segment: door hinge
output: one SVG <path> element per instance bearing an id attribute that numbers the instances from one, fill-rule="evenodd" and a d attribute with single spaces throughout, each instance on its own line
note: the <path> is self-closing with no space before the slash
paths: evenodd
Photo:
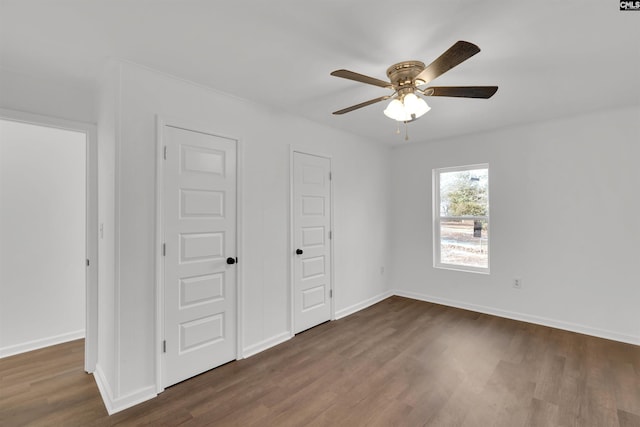
<path id="1" fill-rule="evenodd" d="M 162 347 L 163 353 L 166 353 L 166 340 L 163 340 L 163 344 Z"/>
<path id="2" fill-rule="evenodd" d="M 164 242 L 162 245 L 162 256 L 166 256 L 166 245 Z"/>
<path id="3" fill-rule="evenodd" d="M 163 149 L 163 159 L 166 160 L 167 158 L 167 146 L 164 146 Z"/>
<path id="4" fill-rule="evenodd" d="M 332 232 L 330 229 L 329 234 L 329 239 L 332 239 Z"/>
<path id="5" fill-rule="evenodd" d="M 334 297 L 333 296 L 333 292 L 331 288 L 329 294 L 330 298 Z"/>
<path id="6" fill-rule="evenodd" d="M 329 172 L 329 180 L 332 180 L 332 172 Z"/>
<path id="7" fill-rule="evenodd" d="M 89 259 L 86 259 L 86 265 L 87 267 L 90 266 L 90 262 Z"/>

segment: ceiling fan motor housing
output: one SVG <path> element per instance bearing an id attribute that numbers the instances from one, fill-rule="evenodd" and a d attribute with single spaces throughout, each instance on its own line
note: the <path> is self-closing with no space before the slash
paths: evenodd
<path id="1" fill-rule="evenodd" d="M 388 68 L 386 73 L 394 88 L 398 93 L 401 96 L 414 91 L 415 87 L 416 86 L 425 82 L 417 81 L 415 79 L 425 68 L 425 64 L 420 61 L 405 61 L 393 65 Z"/>

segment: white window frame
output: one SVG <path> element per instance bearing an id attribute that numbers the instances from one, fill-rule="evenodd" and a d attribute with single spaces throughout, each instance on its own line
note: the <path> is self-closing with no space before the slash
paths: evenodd
<path id="1" fill-rule="evenodd" d="M 490 222 L 489 218 L 490 212 L 490 169 L 488 163 L 478 164 L 440 168 L 436 168 L 432 170 L 433 196 L 433 240 L 434 268 L 454 270 L 485 274 L 490 274 L 490 260 L 491 250 L 490 245 L 491 239 L 487 238 L 487 267 L 475 267 L 441 262 L 441 247 L 440 224 L 442 220 L 485 220 L 490 230 Z M 487 176 L 488 182 L 487 187 L 487 205 L 488 203 L 487 215 L 483 216 L 440 216 L 440 174 L 443 173 L 467 171 L 487 168 Z"/>

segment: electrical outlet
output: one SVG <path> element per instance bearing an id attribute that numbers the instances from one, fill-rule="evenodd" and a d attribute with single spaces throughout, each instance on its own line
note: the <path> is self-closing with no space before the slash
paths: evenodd
<path id="1" fill-rule="evenodd" d="M 515 278 L 513 284 L 513 288 L 520 289 L 522 288 L 522 280 L 519 278 Z"/>

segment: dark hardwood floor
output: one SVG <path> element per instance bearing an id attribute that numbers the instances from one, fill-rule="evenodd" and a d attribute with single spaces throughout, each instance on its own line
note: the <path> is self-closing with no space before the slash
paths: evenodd
<path id="1" fill-rule="evenodd" d="M 283 344 L 245 360 L 235 361 L 167 389 L 157 398 L 108 417 L 92 377 L 83 372 L 83 341 L 76 341 L 0 360 L 0 426 L 107 426 L 118 425 L 189 426 L 228 425 L 251 426 L 555 426 L 640 426 L 640 347 L 399 297 L 393 297 L 342 320 L 320 325 Z"/>

